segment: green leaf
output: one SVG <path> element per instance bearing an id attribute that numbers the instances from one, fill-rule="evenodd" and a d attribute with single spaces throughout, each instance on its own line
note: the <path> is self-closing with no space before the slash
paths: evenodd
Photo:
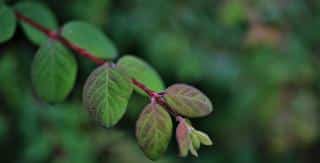
<path id="1" fill-rule="evenodd" d="M 48 102 L 61 102 L 65 99 L 72 89 L 75 83 L 77 68 L 76 60 L 71 52 L 61 44 L 59 42 L 49 39 L 46 43 L 41 46 L 36 55 L 33 61 L 32 66 L 32 80 L 35 90 L 39 96 Z"/>
<path id="2" fill-rule="evenodd" d="M 7 41 L 12 37 L 15 31 L 16 26 L 16 22 L 15 15 L 11 8 L 8 8 L 7 6 L 0 4 L 0 43 Z"/>
<path id="3" fill-rule="evenodd" d="M 116 57 L 117 55 L 117 50 L 116 48 L 110 39 L 106 37 L 106 36 L 103 32 L 92 25 L 84 22 L 78 21 L 73 21 L 63 26 L 62 30 L 62 34 L 66 39 L 70 41 L 89 52 L 95 56 L 99 58 L 106 59 L 111 59 Z"/>
<path id="4" fill-rule="evenodd" d="M 172 121 L 170 116 L 164 108 L 158 104 L 152 102 L 152 103 L 147 105 L 140 115 L 136 125 L 136 135 L 138 143 L 143 151 L 147 157 L 153 160 L 159 159 L 163 154 L 167 148 L 172 135 Z"/>
<path id="5" fill-rule="evenodd" d="M 191 130 L 190 139 L 191 137 L 193 147 L 197 150 L 200 148 L 200 141 L 197 135 L 194 130 L 192 132 Z"/>
<path id="6" fill-rule="evenodd" d="M 92 116 L 106 127 L 110 127 L 114 125 L 121 119 L 125 112 L 131 93 L 132 95 L 133 87 L 130 82 L 129 78 L 116 68 L 112 68 L 107 64 L 102 65 L 92 72 L 88 78 L 85 84 L 83 92 L 83 98 L 84 104 L 87 109 Z"/>
<path id="7" fill-rule="evenodd" d="M 52 30 L 56 30 L 58 28 L 58 24 L 56 18 L 49 8 L 39 3 L 31 2 L 20 2 L 15 5 L 15 9 L 27 17 L 47 28 Z M 23 22 L 21 22 L 22 26 L 23 29 L 29 39 L 34 43 L 38 45 L 40 45 L 48 40 L 47 36 L 41 32 L 34 28 L 28 24 Z"/>
<path id="8" fill-rule="evenodd" d="M 119 68 L 125 71 L 132 78 L 134 78 L 145 85 L 152 90 L 158 92 L 164 90 L 164 85 L 158 73 L 148 64 L 142 60 L 136 57 L 128 55 L 121 58 L 119 60 L 117 64 Z M 135 85 L 135 90 L 140 93 L 144 95 L 147 95 L 137 87 Z"/>
<path id="9" fill-rule="evenodd" d="M 166 91 L 164 97 L 166 101 L 173 110 L 183 116 L 190 117 L 190 118 L 201 117 L 205 116 L 211 113 L 212 111 L 212 105 L 210 100 L 201 92 L 197 89 L 191 86 L 184 84 L 177 84 L 170 86 Z"/>
<path id="10" fill-rule="evenodd" d="M 209 146 L 213 144 L 209 136 L 206 134 L 200 131 L 196 130 L 197 131 L 194 131 L 201 143 L 202 144 Z"/>
<path id="11" fill-rule="evenodd" d="M 198 154 L 195 148 L 191 142 L 189 145 L 189 149 L 192 155 L 196 157 L 198 157 Z"/>

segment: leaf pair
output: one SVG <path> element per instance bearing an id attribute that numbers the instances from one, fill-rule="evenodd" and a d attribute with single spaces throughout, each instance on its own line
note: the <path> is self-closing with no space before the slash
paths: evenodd
<path id="1" fill-rule="evenodd" d="M 49 40 L 42 45 L 37 53 L 32 65 L 32 78 L 33 84 L 38 95 L 48 102 L 61 102 L 65 99 L 72 89 L 75 83 L 77 68 L 77 64 L 73 55 L 69 50 L 58 42 L 54 40 Z M 97 34 L 99 35 L 91 35 L 90 38 L 99 38 L 98 41 L 106 41 L 101 44 L 103 45 L 95 44 L 99 46 L 91 46 L 87 43 L 86 50 L 95 52 L 96 56 L 102 58 L 115 57 L 116 53 L 111 42 L 107 41 L 107 37 Z M 72 22 L 63 27 L 62 34 L 64 34 L 74 41 L 80 45 L 84 44 L 83 37 L 91 34 L 87 33 L 87 35 L 81 35 L 81 30 L 85 30 L 88 28 L 77 29 L 78 25 L 79 27 L 83 26 L 88 27 L 89 31 L 93 31 L 95 30 L 89 27 L 91 26 L 84 23 L 76 22 Z M 109 52 L 111 53 L 103 53 L 103 51 Z M 70 32 L 70 31 L 74 31 L 76 33 Z"/>
<path id="2" fill-rule="evenodd" d="M 162 87 L 161 81 L 156 72 L 148 67 L 146 63 L 132 56 L 124 56 L 118 61 L 117 65 L 112 67 L 106 64 L 96 69 L 89 77 L 85 85 L 83 99 L 86 106 L 90 113 L 105 126 L 108 127 L 112 126 L 120 120 L 124 113 L 132 90 L 130 89 L 132 85 L 129 78 L 134 78 L 139 79 L 148 87 L 153 86 L 153 88 Z M 152 100 L 151 104 L 147 105 L 140 115 L 136 125 L 136 135 L 138 143 L 148 158 L 155 160 L 159 158 L 166 150 L 172 135 L 172 121 L 168 112 L 161 106 Z M 212 104 L 208 98 L 198 90 L 190 86 L 183 84 L 175 84 L 166 90 L 164 97 L 172 109 L 179 114 L 191 117 L 198 117 L 208 115 L 212 110 Z M 197 135 L 191 134 L 193 138 L 194 142 L 199 141 L 197 148 L 200 148 L 200 132 L 194 131 Z M 149 77 L 154 77 L 153 80 L 143 80 Z M 191 138 L 188 133 L 188 140 Z M 122 96 L 122 98 L 117 98 L 117 96 Z M 151 85 L 155 83 L 159 83 L 156 85 Z M 113 106 L 112 103 L 118 104 Z M 195 153 L 195 150 L 191 150 Z"/>
<path id="3" fill-rule="evenodd" d="M 94 56 L 102 59 L 106 59 L 115 58 L 117 55 L 117 51 L 115 47 L 111 41 L 103 33 L 103 32 L 92 25 L 84 22 L 78 21 L 72 21 L 72 22 L 65 24 L 61 30 L 61 35 L 69 41 L 94 55 Z M 58 30 L 58 24 L 55 16 L 50 9 L 43 5 L 39 3 L 29 2 L 21 2 L 16 5 L 15 9 L 27 17 L 35 22 L 40 24 L 46 28 L 52 30 Z M 38 45 L 41 45 L 47 41 L 47 36 L 27 23 L 25 22 L 21 22 L 24 31 L 29 39 L 34 43 Z"/>
<path id="4" fill-rule="evenodd" d="M 144 152 L 147 157 L 153 160 L 158 159 L 166 150 L 170 140 L 172 133 L 172 121 L 167 111 L 153 100 L 151 104 L 147 105 L 141 114 L 137 122 L 136 129 L 136 136 L 139 144 L 141 148 Z M 212 105 L 209 99 L 203 94 L 198 90 L 190 86 L 183 84 L 176 84 L 169 87 L 165 92 L 164 98 L 172 110 L 178 114 L 190 117 L 199 117 L 207 115 L 212 111 Z M 195 130 L 190 126 L 184 121 L 178 125 L 176 134 L 182 156 L 187 156 L 189 149 L 192 154 L 197 156 L 196 150 L 200 148 L 200 143 L 207 145 L 212 145 L 211 141 L 207 135 L 199 131 Z"/>
<path id="5" fill-rule="evenodd" d="M 161 106 L 153 101 L 152 100 L 151 104 L 147 105 L 140 115 L 136 125 L 136 136 L 139 144 L 146 156 L 152 160 L 155 160 L 161 157 L 166 150 L 170 141 L 172 134 L 172 121 L 170 116 L 166 110 Z M 208 145 L 212 145 L 212 142 L 208 135 L 200 131 L 196 130 L 182 118 L 176 130 L 176 138 L 179 146 L 180 154 L 183 157 L 187 156 L 189 151 L 190 151 L 193 156 L 198 156 L 197 150 L 200 148 L 200 144 Z"/>
<path id="6" fill-rule="evenodd" d="M 83 95 L 83 100 L 86 107 L 93 116 L 106 127 L 110 127 L 116 124 L 122 117 L 126 109 L 132 91 L 133 85 L 130 81 L 130 77 L 140 81 L 145 85 L 153 89 L 159 90 L 159 91 L 163 89 L 163 84 L 161 79 L 154 69 L 152 69 L 149 65 L 138 58 L 131 56 L 125 56 L 120 58 L 116 66 L 111 66 L 107 64 L 101 66 L 95 70 L 90 75 L 85 85 Z M 164 108 L 154 102 L 146 106 L 139 118 L 136 125 L 136 134 L 139 144 L 147 157 L 153 160 L 158 159 L 166 150 L 172 135 L 172 121 L 170 116 Z M 140 89 L 135 87 L 138 93 L 145 95 Z"/>
<path id="7" fill-rule="evenodd" d="M 45 101 L 52 103 L 62 102 L 71 91 L 74 86 L 77 72 L 77 63 L 72 53 L 65 47 L 57 41 L 50 39 L 43 33 L 36 29 L 28 23 L 21 21 L 22 28 L 28 38 L 34 43 L 41 46 L 36 55 L 32 64 L 32 81 L 36 92 Z M 91 25 L 80 21 L 74 21 L 64 25 L 61 31 L 61 35 L 74 44 L 89 52 L 96 57 L 103 59 L 116 57 L 117 53 L 115 47 L 112 43 L 103 33 L 103 32 Z M 22 14 L 22 15 L 48 29 L 55 30 L 58 28 L 58 23 L 53 13 L 45 6 L 39 3 L 29 2 L 21 2 L 14 5 L 15 10 Z M 0 9 L 0 42 L 4 42 L 12 37 L 15 27 L 15 15 L 11 9 L 1 4 Z"/>

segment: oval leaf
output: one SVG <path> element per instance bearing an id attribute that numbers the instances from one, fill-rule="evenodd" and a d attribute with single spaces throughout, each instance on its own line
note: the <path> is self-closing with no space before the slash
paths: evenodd
<path id="1" fill-rule="evenodd" d="M 176 140 L 177 140 L 180 153 L 181 158 L 182 157 L 186 157 L 188 155 L 189 147 L 191 143 L 191 140 L 189 136 L 189 130 L 185 121 L 181 121 L 178 125 L 176 129 Z"/>
<path id="2" fill-rule="evenodd" d="M 92 116 L 106 127 L 110 127 L 114 125 L 121 119 L 125 112 L 130 96 L 132 93 L 133 88 L 128 77 L 123 74 L 119 70 L 115 68 L 111 68 L 108 64 L 104 64 L 92 72 L 88 78 L 85 84 L 83 94 L 83 98 L 84 104 L 87 109 Z"/>
<path id="3" fill-rule="evenodd" d="M 19 2 L 15 7 L 16 10 L 20 12 L 25 16 L 40 24 L 45 27 L 49 29 L 54 30 L 58 28 L 58 24 L 56 18 L 49 8 L 41 4 L 33 2 Z M 21 22 L 22 26 L 23 29 L 29 39 L 34 43 L 38 45 L 40 45 L 48 40 L 47 36 L 41 32 L 34 28 L 28 24 L 23 22 Z"/>
<path id="4" fill-rule="evenodd" d="M 152 67 L 142 60 L 136 57 L 127 55 L 119 59 L 119 60 L 117 64 L 120 69 L 125 71 L 132 78 L 134 78 L 142 83 L 152 90 L 158 92 L 164 90 L 164 85 L 159 75 Z M 146 95 L 146 93 L 142 91 L 138 88 L 135 85 L 135 90 L 140 93 L 144 95 Z"/>
<path id="5" fill-rule="evenodd" d="M 210 138 L 207 134 L 200 131 L 195 131 L 195 133 L 199 139 L 202 145 L 203 144 L 209 146 L 213 144 Z"/>
<path id="6" fill-rule="evenodd" d="M 146 156 L 152 160 L 156 160 L 164 153 L 168 146 L 172 133 L 172 121 L 170 116 L 166 110 L 161 106 L 155 103 L 150 103 L 152 104 L 147 105 L 141 114 L 137 122 L 136 127 L 136 136 L 139 144 Z"/>
<path id="7" fill-rule="evenodd" d="M 63 36 L 68 40 L 72 42 L 82 48 L 86 50 L 98 58 L 107 59 L 115 58 L 117 55 L 117 51 L 111 40 L 107 38 L 103 32 L 92 25 L 84 22 L 78 21 L 73 21 L 63 26 L 62 31 L 62 36 Z"/>
<path id="8" fill-rule="evenodd" d="M 4 42 L 10 39 L 13 35 L 15 31 L 16 25 L 16 21 L 15 16 L 12 10 L 6 6 L 2 4 L 0 4 L 0 43 Z"/>
<path id="9" fill-rule="evenodd" d="M 205 116 L 211 113 L 212 111 L 212 105 L 210 100 L 201 92 L 197 89 L 191 86 L 184 84 L 176 84 L 171 86 L 167 89 L 165 94 L 164 97 L 169 106 L 176 112 L 184 116 L 192 118 Z"/>
<path id="10" fill-rule="evenodd" d="M 48 102 L 62 102 L 71 91 L 75 83 L 76 76 L 77 70 L 77 66 L 76 61 L 72 53 L 60 43 L 53 40 L 48 40 L 47 43 L 43 44 L 38 51 L 33 61 L 32 66 L 32 80 L 35 90 L 39 96 Z"/>

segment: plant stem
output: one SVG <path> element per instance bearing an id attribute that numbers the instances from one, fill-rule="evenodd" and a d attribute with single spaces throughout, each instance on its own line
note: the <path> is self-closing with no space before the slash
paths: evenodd
<path id="1" fill-rule="evenodd" d="M 89 53 L 89 52 L 82 48 L 72 43 L 59 34 L 58 32 L 54 31 L 51 30 L 47 28 L 27 17 L 23 15 L 19 12 L 15 11 L 15 14 L 18 20 L 20 20 L 30 25 L 34 28 L 40 31 L 47 36 L 52 39 L 56 40 L 60 42 L 66 46 L 73 50 L 79 54 L 89 59 L 99 65 L 104 64 L 105 62 L 105 61 L 100 59 Z"/>
<path id="2" fill-rule="evenodd" d="M 142 90 L 147 94 L 148 94 L 149 97 L 153 97 L 157 95 L 157 93 L 156 93 L 147 87 L 142 83 L 133 78 L 131 80 L 134 85 L 135 85 Z"/>
<path id="3" fill-rule="evenodd" d="M 84 49 L 74 44 L 66 39 L 58 33 L 47 28 L 27 17 L 17 11 L 15 11 L 15 14 L 18 20 L 20 20 L 30 25 L 44 34 L 48 37 L 57 41 L 59 41 L 59 42 L 73 50 L 79 54 L 92 61 L 99 65 L 101 65 L 105 63 L 107 63 L 107 61 L 105 61 L 96 57 Z M 143 83 L 140 82 L 135 79 L 132 79 L 132 83 L 136 85 L 136 86 L 140 88 L 145 92 L 151 97 L 153 97 L 156 93 L 150 89 L 146 87 Z"/>
<path id="4" fill-rule="evenodd" d="M 34 28 L 41 32 L 51 39 L 58 41 L 64 45 L 68 47 L 77 53 L 94 62 L 99 65 L 101 65 L 108 62 L 96 57 L 89 52 L 82 48 L 76 45 L 69 41 L 57 32 L 49 29 L 36 22 L 29 18 L 25 16 L 21 13 L 17 11 L 15 11 L 16 18 L 21 21 L 28 24 Z M 146 93 L 151 99 L 155 99 L 155 100 L 158 104 L 163 106 L 169 113 L 176 117 L 179 116 L 177 113 L 173 112 L 163 98 L 163 94 L 158 93 L 152 90 L 142 83 L 137 80 L 133 78 L 132 77 L 131 82 Z"/>

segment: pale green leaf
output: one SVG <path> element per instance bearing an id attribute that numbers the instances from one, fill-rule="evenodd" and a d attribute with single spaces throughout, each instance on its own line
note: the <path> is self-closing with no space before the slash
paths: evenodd
<path id="1" fill-rule="evenodd" d="M 198 154 L 192 143 L 189 144 L 189 149 L 191 154 L 196 157 L 198 157 Z"/>
<path id="2" fill-rule="evenodd" d="M 60 43 L 53 40 L 49 39 L 46 43 L 42 45 L 36 54 L 32 64 L 32 82 L 36 92 L 43 99 L 48 102 L 61 102 L 65 99 L 72 89 L 75 83 L 76 76 L 77 70 L 77 64 L 75 59 L 72 53 Z"/>
<path id="3" fill-rule="evenodd" d="M 190 139 L 191 137 L 193 147 L 197 150 L 201 147 L 200 146 L 201 143 L 199 139 L 197 134 L 196 134 L 194 130 L 190 133 Z"/>
<path id="4" fill-rule="evenodd" d="M 16 27 L 16 22 L 15 15 L 11 8 L 8 7 L 2 4 L 0 4 L 0 43 L 7 41 L 12 37 L 15 31 Z"/>
<path id="5" fill-rule="evenodd" d="M 90 24 L 84 22 L 78 21 L 73 21 L 63 26 L 62 31 L 62 36 L 63 36 L 68 40 L 75 44 L 84 49 L 95 56 L 96 57 L 103 59 L 111 59 L 116 57 L 117 55 L 117 50 L 116 48 L 110 39 L 100 30 L 94 26 Z"/>
<path id="6" fill-rule="evenodd" d="M 184 116 L 192 118 L 205 116 L 211 113 L 212 111 L 212 105 L 210 100 L 201 92 L 197 89 L 191 86 L 184 84 L 176 84 L 171 86 L 165 91 L 165 94 L 164 96 L 166 101 L 171 108 L 172 109 L 176 112 Z"/>
<path id="7" fill-rule="evenodd" d="M 143 111 L 140 115 L 136 125 L 136 135 L 138 143 L 143 151 L 147 157 L 153 160 L 159 159 L 167 149 L 172 133 L 172 121 L 170 116 L 166 110 L 160 105 L 155 103 L 150 103 L 152 104 L 147 105 Z"/>
<path id="8" fill-rule="evenodd" d="M 45 6 L 39 3 L 33 2 L 20 2 L 15 5 L 15 9 L 19 12 L 23 14 L 25 16 L 31 19 L 37 23 L 40 24 L 45 27 L 52 30 L 56 30 L 58 28 L 58 24 L 55 16 L 48 7 Z M 28 38 L 34 43 L 38 45 L 40 45 L 48 40 L 47 36 L 38 30 L 26 23 L 21 21 L 22 27 Z"/>
<path id="9" fill-rule="evenodd" d="M 91 115 L 98 121 L 102 123 L 106 127 L 110 127 L 114 125 L 121 119 L 124 114 L 126 110 L 129 99 L 132 93 L 133 87 L 128 77 L 116 68 L 112 68 L 111 66 L 107 64 L 102 65 L 93 71 L 88 78 L 85 84 L 83 92 L 83 101 L 85 106 L 88 110 Z"/>
<path id="10" fill-rule="evenodd" d="M 201 143 L 201 144 L 208 145 L 209 146 L 213 144 L 209 136 L 206 134 L 200 131 L 195 131 L 195 133 L 199 139 Z"/>
<path id="11" fill-rule="evenodd" d="M 120 69 L 125 71 L 132 78 L 134 78 L 152 90 L 158 92 L 162 91 L 164 89 L 164 85 L 161 78 L 157 72 L 148 64 L 142 60 L 138 58 L 133 56 L 128 55 L 119 59 L 117 65 Z M 135 90 L 136 90 L 140 93 L 146 95 L 142 90 L 136 87 L 135 86 Z"/>

